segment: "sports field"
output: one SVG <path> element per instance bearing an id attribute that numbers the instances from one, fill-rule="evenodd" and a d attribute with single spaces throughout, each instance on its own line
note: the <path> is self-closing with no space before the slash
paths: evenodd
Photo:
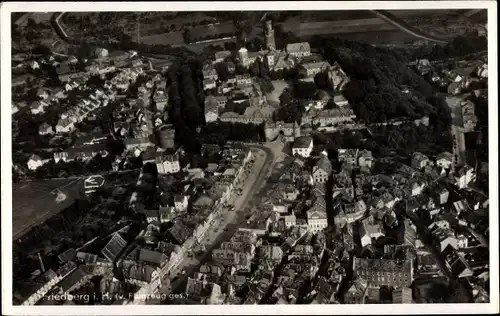
<path id="1" fill-rule="evenodd" d="M 83 196 L 83 179 L 59 179 L 57 180 L 44 180 L 18 183 L 13 185 L 13 211 L 12 215 L 13 219 L 13 238 L 19 238 L 32 227 L 41 223 L 71 205 L 78 198 Z"/>

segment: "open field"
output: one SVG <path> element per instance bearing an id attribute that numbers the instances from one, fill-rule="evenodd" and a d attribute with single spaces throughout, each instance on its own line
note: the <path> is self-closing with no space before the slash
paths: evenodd
<path id="1" fill-rule="evenodd" d="M 75 200 L 83 196 L 83 179 L 62 179 L 60 180 L 44 180 L 29 182 L 24 182 L 13 185 L 13 238 L 19 238 L 33 226 L 41 223 L 47 219 L 73 204 Z M 59 202 L 56 201 L 56 194 L 52 193 L 59 190 L 67 197 Z"/>
<path id="2" fill-rule="evenodd" d="M 418 40 L 419 39 L 405 32 L 398 30 L 379 30 L 381 31 L 363 32 L 342 33 L 338 34 L 330 34 L 330 35 L 347 40 L 363 42 L 368 44 L 377 45 L 390 44 L 396 46 L 404 46 L 406 43 Z M 302 36 L 301 39 L 306 40 L 311 36 Z"/>

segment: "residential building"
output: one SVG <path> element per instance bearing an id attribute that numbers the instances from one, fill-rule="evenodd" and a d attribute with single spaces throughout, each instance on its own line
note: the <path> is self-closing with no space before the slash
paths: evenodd
<path id="1" fill-rule="evenodd" d="M 402 287 L 410 287 L 413 281 L 413 264 L 412 260 L 377 259 L 369 259 L 354 257 L 353 264 L 354 275 L 364 280 L 372 286 L 392 286 L 397 288 Z"/>
<path id="2" fill-rule="evenodd" d="M 157 89 L 153 97 L 153 99 L 155 103 L 157 111 L 162 112 L 164 112 L 166 107 L 168 103 L 168 95 L 165 90 Z"/>
<path id="3" fill-rule="evenodd" d="M 218 75 L 216 70 L 212 63 L 211 65 L 208 63 L 204 65 L 202 69 L 203 78 L 206 79 L 211 79 L 215 81 L 218 79 Z"/>
<path id="4" fill-rule="evenodd" d="M 345 162 L 351 165 L 357 165 L 358 159 L 358 154 L 359 150 L 357 149 L 338 149 L 338 161 L 341 163 Z"/>
<path id="5" fill-rule="evenodd" d="M 333 62 L 335 63 L 329 68 L 327 73 L 328 77 L 328 84 L 333 90 L 337 92 L 341 92 L 346 84 L 349 82 L 349 78 L 337 62 Z M 334 98 L 334 102 L 340 107 L 345 106 L 349 103 L 342 97 L 344 101 L 340 102 Z M 338 95 L 341 96 L 343 95 Z"/>
<path id="6" fill-rule="evenodd" d="M 323 152 L 319 160 L 313 168 L 312 176 L 315 183 L 326 183 L 328 180 L 331 174 L 332 170 L 332 165 L 330 161 L 326 152 Z"/>
<path id="7" fill-rule="evenodd" d="M 31 104 L 30 108 L 33 115 L 41 114 L 45 112 L 45 108 L 49 105 L 46 102 L 42 101 L 35 101 Z"/>
<path id="8" fill-rule="evenodd" d="M 268 260 L 275 263 L 280 263 L 284 254 L 282 249 L 278 246 L 274 245 L 264 245 L 259 248 L 259 258 L 264 260 Z"/>
<path id="9" fill-rule="evenodd" d="M 392 303 L 395 304 L 411 304 L 413 300 L 412 297 L 412 288 L 402 287 L 401 288 L 397 288 L 393 290 L 392 295 Z"/>
<path id="10" fill-rule="evenodd" d="M 445 186 L 439 185 L 432 189 L 431 192 L 431 193 L 434 198 L 439 204 L 440 205 L 446 204 L 448 200 L 450 192 L 444 187 Z"/>
<path id="11" fill-rule="evenodd" d="M 312 151 L 313 147 L 313 139 L 307 136 L 303 136 L 296 139 L 292 147 L 292 153 L 294 156 L 297 155 L 307 158 L 309 157 Z"/>
<path id="12" fill-rule="evenodd" d="M 303 57 L 310 56 L 311 54 L 311 50 L 310 46 L 308 42 L 303 42 L 301 43 L 295 43 L 287 44 L 286 48 L 286 52 L 290 55 L 294 57 Z"/>
<path id="13" fill-rule="evenodd" d="M 67 118 L 64 119 L 60 118 L 56 126 L 56 133 L 60 134 L 63 133 L 68 133 L 74 130 L 75 128 L 74 123 L 71 119 Z"/>
<path id="14" fill-rule="evenodd" d="M 444 251 L 445 248 L 449 246 L 453 247 L 454 249 L 458 249 L 458 244 L 457 239 L 454 234 L 452 230 L 444 228 L 441 228 L 437 227 L 432 230 L 432 234 L 438 247 L 439 247 L 440 251 Z"/>
<path id="15" fill-rule="evenodd" d="M 225 104 L 225 102 L 222 106 L 217 98 L 218 97 L 211 96 L 207 96 L 204 101 L 205 105 L 204 110 L 205 115 L 205 119 L 207 123 L 215 121 L 218 119 L 220 110 L 224 108 Z M 226 104 L 227 102 L 227 97 L 226 99 Z"/>
<path id="16" fill-rule="evenodd" d="M 457 247 L 458 249 L 467 248 L 468 246 L 468 238 L 465 236 L 461 234 L 462 235 L 457 236 Z"/>
<path id="17" fill-rule="evenodd" d="M 53 135 L 54 133 L 52 126 L 45 122 L 41 124 L 39 128 L 39 135 L 43 135 L 41 136 L 48 135 Z"/>
<path id="18" fill-rule="evenodd" d="M 443 152 L 439 154 L 438 154 L 436 158 L 436 165 L 441 168 L 448 169 L 452 167 L 453 161 L 453 157 L 452 153 L 448 152 Z"/>
<path id="19" fill-rule="evenodd" d="M 177 194 L 174 198 L 174 204 L 176 211 L 183 211 L 187 210 L 188 206 L 189 198 L 187 195 Z"/>
<path id="20" fill-rule="evenodd" d="M 204 79 L 203 82 L 203 88 L 204 90 L 208 90 L 215 89 L 217 87 L 216 82 L 214 79 Z"/>
<path id="21" fill-rule="evenodd" d="M 464 257 L 453 247 L 450 245 L 442 250 L 442 256 L 444 257 L 448 267 L 454 276 L 461 278 L 471 277 L 473 275 L 473 271 L 471 267 Z"/>
<path id="22" fill-rule="evenodd" d="M 223 51 L 215 52 L 214 57 L 215 55 L 215 63 L 218 63 L 223 62 L 229 57 L 232 55 L 231 51 L 227 50 L 225 50 Z"/>
<path id="23" fill-rule="evenodd" d="M 463 189 L 467 187 L 471 182 L 475 180 L 476 176 L 473 168 L 467 165 L 464 166 L 459 168 L 455 175 L 454 174 L 453 180 L 454 183 L 458 188 Z"/>
<path id="24" fill-rule="evenodd" d="M 374 159 L 373 160 L 372 152 L 368 150 L 365 149 L 359 152 L 359 157 L 358 161 L 359 167 L 371 169 L 372 168 Z"/>
<path id="25" fill-rule="evenodd" d="M 220 285 L 206 280 L 205 275 L 198 275 L 200 279 L 188 278 L 185 292 L 186 296 L 200 301 L 210 305 L 222 304 L 225 300 L 225 296 L 222 292 Z"/>
<path id="26" fill-rule="evenodd" d="M 345 204 L 338 207 L 340 209 L 336 216 L 334 220 L 336 225 L 343 225 L 353 223 L 358 220 L 362 218 L 365 214 L 367 207 L 364 201 L 360 199 L 354 203 L 350 204 Z"/>
<path id="27" fill-rule="evenodd" d="M 412 156 L 411 163 L 411 167 L 418 170 L 424 168 L 428 163 L 429 165 L 429 160 L 427 156 L 419 152 L 415 152 Z"/>
<path id="28" fill-rule="evenodd" d="M 35 170 L 45 164 L 45 163 L 41 158 L 40 156 L 33 154 L 30 158 L 27 163 L 28 169 L 33 170 Z"/>
<path id="29" fill-rule="evenodd" d="M 478 120 L 476 115 L 475 114 L 475 104 L 468 100 L 466 101 L 461 101 L 460 103 L 462 127 L 467 131 L 473 131 L 476 125 Z"/>
<path id="30" fill-rule="evenodd" d="M 328 220 L 327 218 L 326 207 L 323 202 L 323 204 L 320 204 L 313 206 L 313 208 L 308 211 L 307 212 L 307 223 L 310 230 L 314 233 L 315 233 L 319 232 L 328 227 Z"/>
<path id="31" fill-rule="evenodd" d="M 346 108 L 325 109 L 319 110 L 312 108 L 309 112 L 305 113 L 302 119 L 302 125 L 308 124 L 313 125 L 319 125 L 320 127 L 331 126 L 337 124 L 345 124 L 352 123 L 356 116 L 351 108 L 344 107 Z"/>
<path id="32" fill-rule="evenodd" d="M 107 57 L 109 54 L 108 50 L 104 48 L 96 48 L 95 50 L 95 54 L 98 58 Z"/>
<path id="33" fill-rule="evenodd" d="M 176 173 L 180 171 L 180 167 L 179 156 L 176 154 L 167 154 L 163 152 L 159 151 L 157 151 L 155 156 L 155 161 L 157 169 L 159 174 L 163 174 Z"/>
<path id="34" fill-rule="evenodd" d="M 424 181 L 418 180 L 415 180 L 411 181 L 411 188 L 412 196 L 416 196 L 421 195 L 426 186 L 426 184 Z"/>
<path id="35" fill-rule="evenodd" d="M 486 79 L 488 78 L 488 64 L 484 63 L 485 64 L 480 65 L 476 70 L 478 77 Z"/>
<path id="36" fill-rule="evenodd" d="M 421 59 L 419 60 L 418 60 L 416 65 L 417 67 L 417 69 L 421 75 L 425 75 L 430 72 L 432 68 L 430 63 L 428 59 Z"/>
<path id="37" fill-rule="evenodd" d="M 299 76 L 303 78 L 311 78 L 315 76 L 317 74 L 321 72 L 327 71 L 331 66 L 328 62 L 324 61 L 319 61 L 321 62 L 308 62 L 300 64 L 299 63 L 298 70 Z"/>
<path id="38" fill-rule="evenodd" d="M 371 217 L 368 217 L 368 218 L 362 221 L 361 222 L 359 226 L 359 234 L 361 242 L 361 246 L 364 247 L 371 244 L 371 239 L 376 239 L 380 237 L 385 235 L 384 231 L 382 227 L 381 223 L 375 223 Z"/>

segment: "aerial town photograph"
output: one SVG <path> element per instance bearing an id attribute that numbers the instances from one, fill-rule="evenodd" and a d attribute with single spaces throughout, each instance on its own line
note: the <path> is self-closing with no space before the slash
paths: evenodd
<path id="1" fill-rule="evenodd" d="M 201 305 L 490 303 L 490 267 L 488 133 L 488 9 L 406 10 L 252 11 L 13 12 L 11 16 L 12 264 L 12 305 Z"/>

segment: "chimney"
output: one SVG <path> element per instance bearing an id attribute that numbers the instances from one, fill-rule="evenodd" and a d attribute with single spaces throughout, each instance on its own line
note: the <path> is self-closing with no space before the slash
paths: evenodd
<path id="1" fill-rule="evenodd" d="M 43 274 L 45 271 L 45 269 L 43 261 L 41 256 L 39 252 L 38 254 L 38 258 L 40 263 L 40 268 Z"/>

